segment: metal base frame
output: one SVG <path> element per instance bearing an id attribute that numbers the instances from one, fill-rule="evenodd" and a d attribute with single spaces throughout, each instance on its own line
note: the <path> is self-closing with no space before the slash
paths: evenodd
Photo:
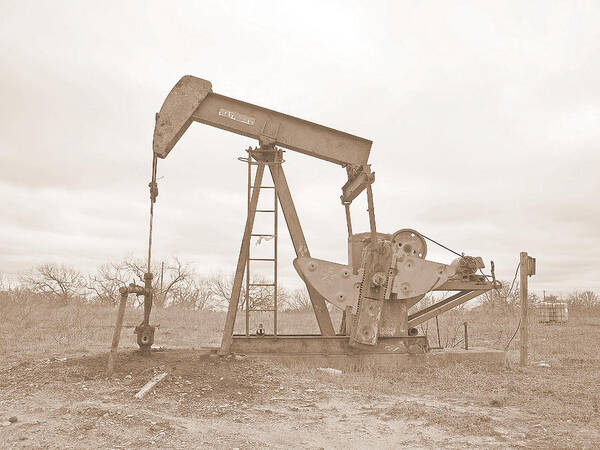
<path id="1" fill-rule="evenodd" d="M 308 335 L 248 336 L 234 334 L 230 350 L 234 353 L 243 354 L 313 355 L 343 355 L 366 354 L 422 354 L 429 351 L 427 336 L 393 337 L 380 337 L 376 345 L 355 347 L 349 345 L 348 336 L 339 335 L 335 336 Z"/>

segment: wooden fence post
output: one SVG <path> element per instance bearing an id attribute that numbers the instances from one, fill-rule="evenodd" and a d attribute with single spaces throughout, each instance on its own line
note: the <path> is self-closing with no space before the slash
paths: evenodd
<path id="1" fill-rule="evenodd" d="M 529 257 L 527 252 L 520 252 L 520 290 L 521 312 L 520 341 L 520 362 L 521 366 L 526 366 L 528 361 L 528 280 L 528 276 L 535 275 L 536 269 L 536 262 L 535 258 Z"/>
<path id="2" fill-rule="evenodd" d="M 520 362 L 521 366 L 527 366 L 528 348 L 528 288 L 527 269 L 528 265 L 527 256 L 527 252 L 520 252 L 520 290 L 521 312 L 520 344 Z"/>

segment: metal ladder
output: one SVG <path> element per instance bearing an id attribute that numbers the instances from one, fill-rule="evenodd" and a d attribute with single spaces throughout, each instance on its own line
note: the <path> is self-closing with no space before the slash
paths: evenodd
<path id="1" fill-rule="evenodd" d="M 278 269 L 277 265 L 278 245 L 278 203 L 277 190 L 275 184 L 271 186 L 256 186 L 252 185 L 253 175 L 252 167 L 261 164 L 267 165 L 274 164 L 281 164 L 281 158 L 275 158 L 276 162 L 258 162 L 252 158 L 253 150 L 247 149 L 248 157 L 238 159 L 247 163 L 247 187 L 247 212 L 250 213 L 250 202 L 252 189 L 268 189 L 273 191 L 273 209 L 254 209 L 255 213 L 262 213 L 273 214 L 273 230 L 272 234 L 255 233 L 251 231 L 250 237 L 260 238 L 269 238 L 273 239 L 273 258 L 256 258 L 252 256 L 252 245 L 250 245 L 246 262 L 245 271 L 245 290 L 243 303 L 245 311 L 245 336 L 250 335 L 250 313 L 255 312 L 264 313 L 273 312 L 273 335 L 277 337 L 278 301 L 277 297 Z M 273 263 L 273 283 L 260 283 L 252 282 L 253 278 L 251 268 L 251 261 L 268 261 Z M 257 287 L 266 287 L 272 289 L 272 303 L 269 308 L 262 305 L 254 307 L 251 296 L 251 290 Z M 282 151 L 275 150 L 278 157 Z"/>

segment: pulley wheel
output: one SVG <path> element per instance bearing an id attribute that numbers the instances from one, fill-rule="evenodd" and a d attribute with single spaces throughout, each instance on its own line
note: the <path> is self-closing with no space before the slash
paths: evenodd
<path id="1" fill-rule="evenodd" d="M 395 252 L 404 255 L 416 257 L 421 259 L 425 259 L 427 252 L 427 245 L 425 240 L 422 235 L 415 230 L 411 229 L 401 229 L 392 235 L 392 247 Z"/>

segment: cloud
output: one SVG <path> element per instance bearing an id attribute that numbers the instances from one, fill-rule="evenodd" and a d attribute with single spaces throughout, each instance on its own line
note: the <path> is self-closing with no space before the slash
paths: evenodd
<path id="1" fill-rule="evenodd" d="M 177 79 L 187 73 L 211 80 L 215 91 L 374 140 L 370 161 L 376 173 L 375 202 L 378 229 L 387 233 L 410 226 L 458 250 L 494 259 L 500 278 L 511 278 L 520 250 L 538 257 L 538 273 L 531 283 L 533 289 L 600 288 L 598 225 L 600 210 L 594 195 L 599 191 L 600 77 L 600 7 L 576 5 L 520 3 L 442 5 L 385 3 L 373 7 L 360 2 L 297 4 L 268 2 L 186 3 L 141 2 L 90 4 L 68 2 L 57 4 L 4 4 L 0 40 L 4 63 L 0 79 L 0 131 L 1 173 L 0 272 L 14 272 L 45 261 L 66 262 L 88 270 L 98 264 L 132 254 L 145 256 L 148 229 L 148 187 L 154 114 Z M 235 159 L 254 141 L 194 123 L 165 161 L 159 161 L 159 197 L 156 207 L 154 253 L 158 260 L 175 254 L 196 262 L 201 271 L 234 270 L 245 218 L 246 166 Z M 338 197 L 346 175 L 340 167 L 287 151 L 285 170 L 313 256 L 344 263 L 347 255 L 345 216 Z M 293 251 L 280 220 L 281 280 L 286 283 L 299 283 L 291 266 Z M 361 196 L 351 207 L 356 232 L 368 230 L 366 203 Z M 448 263 L 454 256 L 432 244 L 429 257 Z"/>

